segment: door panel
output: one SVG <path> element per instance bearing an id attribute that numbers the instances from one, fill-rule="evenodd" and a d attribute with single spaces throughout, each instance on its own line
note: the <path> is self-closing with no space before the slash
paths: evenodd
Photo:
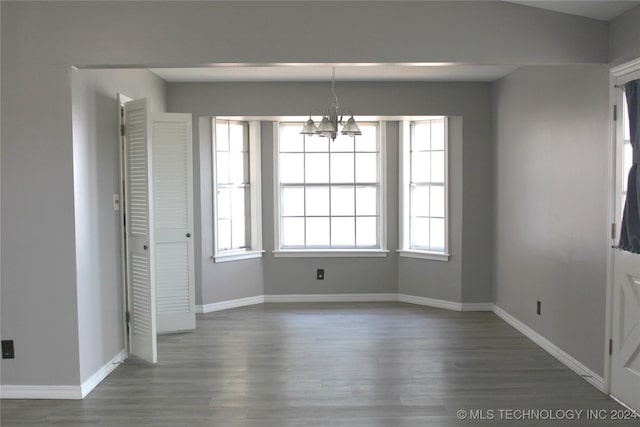
<path id="1" fill-rule="evenodd" d="M 613 323 L 613 344 L 611 374 L 611 394 L 631 407 L 640 411 L 640 255 L 616 249 L 614 254 Z"/>
<path id="2" fill-rule="evenodd" d="M 130 320 L 130 352 L 152 363 L 157 363 L 156 319 L 155 272 L 153 228 L 153 219 L 151 213 L 153 209 L 153 201 L 150 197 L 152 185 L 150 178 L 151 174 L 149 131 L 149 111 L 147 99 L 141 99 L 125 103 L 125 122 L 126 130 L 124 151 L 127 225 L 126 230 L 127 278 Z"/>
<path id="3" fill-rule="evenodd" d="M 154 223 L 158 333 L 195 329 L 195 290 L 193 230 L 193 188 L 191 114 L 152 113 L 152 132 Z"/>

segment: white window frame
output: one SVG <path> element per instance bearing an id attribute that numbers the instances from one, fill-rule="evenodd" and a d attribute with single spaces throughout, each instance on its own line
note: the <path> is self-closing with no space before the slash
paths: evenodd
<path id="1" fill-rule="evenodd" d="M 285 123 L 299 123 L 301 130 L 307 118 L 303 117 L 281 122 L 274 122 L 273 133 L 273 159 L 274 197 L 274 248 L 273 253 L 274 257 L 316 258 L 321 257 L 331 258 L 336 257 L 386 257 L 388 253 L 387 246 L 386 213 L 387 209 L 386 196 L 386 121 L 375 121 L 378 127 L 378 141 L 379 153 L 378 157 L 379 187 L 378 201 L 379 205 L 379 240 L 380 248 L 372 249 L 363 249 L 359 248 L 349 249 L 282 249 L 281 220 L 281 193 L 279 172 L 280 136 L 280 124 Z"/>
<path id="2" fill-rule="evenodd" d="M 217 162 L 216 137 L 216 120 L 230 120 L 224 117 L 212 117 L 211 122 L 212 132 L 212 149 L 213 227 L 214 236 L 213 241 L 213 259 L 216 263 L 258 258 L 262 257 L 263 250 L 262 243 L 262 217 L 261 194 L 261 160 L 260 121 L 252 120 L 241 120 L 248 123 L 249 153 L 249 162 L 250 214 L 249 220 L 250 234 L 250 248 L 238 250 L 219 250 L 217 242 L 218 229 L 217 190 L 217 179 L 216 166 Z M 234 119 L 229 121 L 239 121 Z"/>
<path id="3" fill-rule="evenodd" d="M 443 252 L 424 250 L 411 248 L 410 223 L 410 188 L 411 178 L 410 174 L 411 170 L 411 137 L 411 120 L 402 120 L 399 124 L 399 140 L 400 144 L 399 157 L 399 247 L 398 252 L 401 257 L 415 258 L 439 261 L 448 261 L 450 256 L 449 249 L 449 226 L 450 220 L 449 197 L 449 146 L 450 124 L 448 117 L 444 117 L 445 136 L 444 147 L 444 153 L 445 163 L 444 167 L 445 179 L 444 185 L 445 201 L 445 246 Z M 416 122 L 425 121 L 421 119 Z"/>

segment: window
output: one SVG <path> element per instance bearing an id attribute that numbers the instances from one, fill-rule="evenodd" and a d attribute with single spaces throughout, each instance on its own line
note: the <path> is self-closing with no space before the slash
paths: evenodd
<path id="1" fill-rule="evenodd" d="M 630 132 L 627 99 L 623 89 L 616 89 L 616 104 L 618 107 L 615 134 L 616 147 L 615 160 L 615 166 L 616 172 L 615 181 L 614 220 L 616 233 L 612 233 L 611 237 L 617 244 L 620 238 L 621 227 L 627 194 L 629 172 L 633 162 L 633 152 L 630 139 Z M 618 80 L 618 85 L 621 86 L 625 83 Z"/>
<path id="2" fill-rule="evenodd" d="M 279 250 L 275 253 L 288 251 L 323 252 L 332 251 L 383 252 L 384 231 L 381 206 L 383 198 L 382 177 L 382 156 L 381 129 L 384 124 L 372 123 L 359 124 L 363 135 L 352 137 L 339 135 L 334 142 L 328 138 L 300 135 L 303 123 L 279 123 L 276 149 L 276 187 L 277 191 L 276 240 Z"/>
<path id="3" fill-rule="evenodd" d="M 630 131 L 628 107 L 625 93 L 623 91 L 622 96 L 622 104 L 623 108 L 622 117 L 622 160 L 621 177 L 620 177 L 622 185 L 620 200 L 621 198 L 620 212 L 619 217 L 621 221 L 627 195 L 628 177 L 633 161 L 633 151 L 630 139 Z"/>
<path id="4" fill-rule="evenodd" d="M 401 241 L 400 252 L 402 256 L 413 256 L 422 258 L 448 260 L 448 242 L 447 145 L 447 119 L 443 116 L 430 119 L 410 122 L 402 122 L 400 169 L 401 227 L 400 231 Z"/>
<path id="5" fill-rule="evenodd" d="M 214 169 L 213 173 L 214 203 L 214 260 L 218 262 L 257 257 L 261 256 L 260 184 L 259 151 L 259 122 L 248 122 L 224 120 L 214 118 L 212 122 L 213 126 L 213 159 Z"/>

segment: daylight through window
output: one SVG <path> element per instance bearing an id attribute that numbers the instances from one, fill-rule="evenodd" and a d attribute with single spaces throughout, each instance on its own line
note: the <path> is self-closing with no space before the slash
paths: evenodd
<path id="1" fill-rule="evenodd" d="M 447 254 L 447 228 L 447 120 L 444 116 L 430 119 L 403 123 L 404 134 L 401 142 L 402 148 L 400 171 L 402 216 L 401 225 L 401 251 L 409 251 L 440 254 Z"/>
<path id="2" fill-rule="evenodd" d="M 381 249 L 381 184 L 381 163 L 379 128 L 377 123 L 360 123 L 362 135 L 357 137 L 339 136 L 335 141 L 317 136 L 304 136 L 300 134 L 301 123 L 281 123 L 279 127 L 278 159 L 280 211 L 280 249 Z"/>
<path id="3" fill-rule="evenodd" d="M 213 119 L 214 198 L 214 235 L 215 249 L 214 258 L 219 261 L 247 258 L 248 253 L 258 257 L 261 252 L 260 178 L 259 163 L 259 122 L 250 122 Z"/>

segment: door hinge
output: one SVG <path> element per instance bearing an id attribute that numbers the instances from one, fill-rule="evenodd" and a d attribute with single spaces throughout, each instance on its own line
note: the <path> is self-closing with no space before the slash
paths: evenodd
<path id="1" fill-rule="evenodd" d="M 616 232 L 617 232 L 616 228 L 616 224 L 614 223 L 612 223 L 611 226 L 611 239 L 616 239 Z"/>
<path id="2" fill-rule="evenodd" d="M 614 105 L 613 108 L 613 120 L 616 121 L 617 119 L 617 105 Z"/>
<path id="3" fill-rule="evenodd" d="M 127 311 L 125 315 L 126 323 L 128 324 L 130 321 L 130 313 Z"/>
<path id="4" fill-rule="evenodd" d="M 120 135 L 124 137 L 126 133 L 125 132 L 125 126 L 123 123 L 120 127 Z"/>
<path id="5" fill-rule="evenodd" d="M 612 355 L 613 347 L 613 341 L 611 340 L 609 340 L 609 355 Z"/>

